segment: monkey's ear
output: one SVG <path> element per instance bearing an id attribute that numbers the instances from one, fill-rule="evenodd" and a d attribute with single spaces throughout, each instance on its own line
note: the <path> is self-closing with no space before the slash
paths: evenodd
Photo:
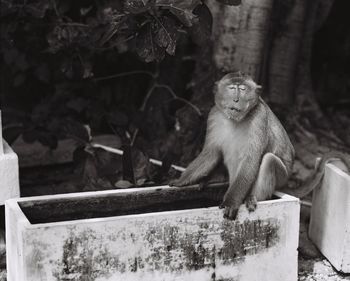
<path id="1" fill-rule="evenodd" d="M 216 95 L 216 94 L 218 90 L 220 80 L 218 81 L 217 81 L 214 83 L 213 90 L 214 95 Z"/>
<path id="2" fill-rule="evenodd" d="M 262 86 L 260 85 L 256 85 L 256 89 L 255 90 L 258 95 L 262 95 L 261 94 L 263 90 Z"/>

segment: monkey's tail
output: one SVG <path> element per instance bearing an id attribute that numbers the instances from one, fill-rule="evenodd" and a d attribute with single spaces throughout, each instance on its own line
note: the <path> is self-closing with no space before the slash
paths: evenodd
<path id="1" fill-rule="evenodd" d="M 287 188 L 280 190 L 283 192 L 299 198 L 303 198 L 307 195 L 317 187 L 319 186 L 323 178 L 325 169 L 325 165 L 329 162 L 334 160 L 339 159 L 343 162 L 350 172 L 350 159 L 343 154 L 339 152 L 332 151 L 323 155 L 315 170 L 310 174 L 302 185 L 297 188 Z"/>

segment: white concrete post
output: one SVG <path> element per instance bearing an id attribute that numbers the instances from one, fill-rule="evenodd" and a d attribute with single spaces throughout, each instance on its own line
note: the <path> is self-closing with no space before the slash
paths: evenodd
<path id="1" fill-rule="evenodd" d="M 312 204 L 310 225 L 309 226 L 309 236 L 323 254 L 337 270 L 346 273 L 350 273 L 350 175 L 333 164 L 326 164 L 324 179 L 322 185 L 318 188 L 314 190 Z"/>
<path id="2" fill-rule="evenodd" d="M 0 110 L 0 205 L 4 205 L 4 203 L 7 199 L 19 197 L 20 193 L 19 188 L 18 159 L 18 158 L 9 145 L 3 140 L 2 135 L 1 114 Z"/>
<path id="3" fill-rule="evenodd" d="M 3 148 L 2 133 L 2 124 L 1 113 L 1 109 L 0 111 L 0 156 L 3 155 Z"/>

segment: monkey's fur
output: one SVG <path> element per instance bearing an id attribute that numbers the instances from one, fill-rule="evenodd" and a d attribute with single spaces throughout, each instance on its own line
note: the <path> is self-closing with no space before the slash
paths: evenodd
<path id="1" fill-rule="evenodd" d="M 258 92 L 260 88 L 249 76 L 239 73 L 229 73 L 215 84 L 215 104 L 211 110 L 208 117 L 206 138 L 203 149 L 194 161 L 189 165 L 180 178 L 171 184 L 177 186 L 183 186 L 199 182 L 207 178 L 211 172 L 221 160 L 225 165 L 229 175 L 229 186 L 224 196 L 221 207 L 225 208 L 224 217 L 231 219 L 235 219 L 240 205 L 245 201 L 249 211 L 255 211 L 257 200 L 264 200 L 271 197 L 274 191 L 284 186 L 291 175 L 295 152 L 291 142 L 284 128 L 269 107 L 259 96 Z M 325 160 L 321 165 L 320 169 L 324 169 Z M 288 191 L 293 194 L 293 189 Z"/>

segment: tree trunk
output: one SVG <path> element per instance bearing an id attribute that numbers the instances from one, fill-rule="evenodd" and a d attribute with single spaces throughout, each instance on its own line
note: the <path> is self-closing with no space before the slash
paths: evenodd
<path id="1" fill-rule="evenodd" d="M 302 46 L 301 53 L 298 60 L 298 66 L 296 79 L 297 83 L 295 89 L 295 94 L 298 101 L 301 107 L 304 101 L 308 101 L 309 104 L 316 104 L 311 79 L 311 54 L 313 42 L 313 38 L 316 30 L 320 27 L 327 17 L 334 1 L 334 0 L 309 0 L 305 1 L 306 9 L 306 19 L 302 36 L 303 38 L 303 42 Z"/>
<path id="2" fill-rule="evenodd" d="M 274 19 L 271 34 L 271 48 L 269 49 L 266 79 L 268 98 L 272 102 L 280 104 L 291 104 L 294 99 L 294 93 L 296 81 L 296 76 L 298 63 L 298 59 L 300 55 L 303 36 L 303 30 L 305 21 L 306 9 L 305 0 L 295 0 L 289 5 L 283 4 L 279 1 L 275 2 L 273 16 Z"/>
<path id="3" fill-rule="evenodd" d="M 239 6 L 233 7 L 225 5 L 219 4 L 215 1 L 211 1 L 209 6 L 213 15 L 213 38 L 214 46 L 213 55 L 216 67 L 221 70 L 227 72 L 236 70 L 240 70 L 252 76 L 254 80 L 259 82 L 263 65 L 268 31 L 270 27 L 270 22 L 273 4 L 273 0 L 246 0 Z"/>
<path id="4" fill-rule="evenodd" d="M 311 60 L 311 51 L 314 33 L 321 25 L 326 18 L 334 1 L 322 0 L 294 0 L 288 4 L 277 1 L 274 7 L 274 18 L 271 36 L 271 46 L 268 57 L 268 62 L 266 78 L 268 89 L 268 99 L 272 102 L 285 105 L 294 103 L 298 98 L 302 100 L 311 97 L 313 92 L 311 82 L 310 66 Z"/>

